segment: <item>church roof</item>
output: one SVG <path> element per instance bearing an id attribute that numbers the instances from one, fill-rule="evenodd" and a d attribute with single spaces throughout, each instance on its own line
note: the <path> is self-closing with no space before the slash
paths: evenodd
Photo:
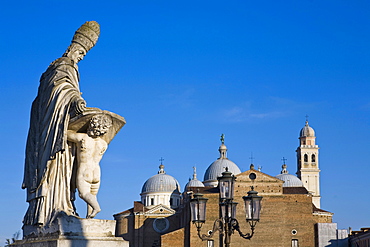
<path id="1" fill-rule="evenodd" d="M 313 204 L 312 205 L 313 209 L 313 213 L 324 214 L 331 215 L 335 214 L 328 211 L 318 208 Z"/>
<path id="2" fill-rule="evenodd" d="M 204 180 L 203 183 L 207 184 L 207 182 L 210 183 L 208 182 L 215 183 L 212 185 L 217 186 L 217 177 L 221 177 L 222 176 L 222 172 L 224 172 L 226 167 L 227 167 L 230 172 L 234 175 L 241 173 L 241 171 L 237 165 L 233 162 L 227 158 L 226 154 L 227 150 L 227 148 L 224 144 L 224 143 L 223 135 L 221 139 L 222 143 L 220 147 L 219 146 L 220 157 L 209 166 L 206 171 L 204 176 Z"/>
<path id="3" fill-rule="evenodd" d="M 283 187 L 303 187 L 303 184 L 301 180 L 297 177 L 291 174 L 280 174 L 275 177 L 277 178 L 284 181 Z"/>
<path id="4" fill-rule="evenodd" d="M 286 170 L 287 166 L 286 164 L 283 164 L 281 174 L 277 175 L 276 178 L 277 178 L 284 181 L 283 188 L 286 187 L 303 187 L 303 184 L 301 180 L 297 177 L 293 175 L 289 174 L 288 173 L 287 168 Z"/>
<path id="5" fill-rule="evenodd" d="M 164 165 L 161 164 L 159 167 L 160 169 L 158 173 L 150 178 L 144 183 L 141 193 L 158 192 L 175 192 L 180 193 L 180 186 L 178 182 L 175 178 L 171 176 L 166 174 L 164 170 Z"/>
<path id="6" fill-rule="evenodd" d="M 199 180 L 190 180 L 186 185 L 185 187 L 187 188 L 190 187 L 204 187 L 204 184 Z"/>
<path id="7" fill-rule="evenodd" d="M 177 211 L 165 205 L 162 205 L 162 204 L 150 207 L 146 207 L 139 201 L 134 201 L 134 207 L 133 207 L 129 209 L 113 215 L 114 217 L 118 217 L 124 215 L 130 215 L 134 214 L 138 212 L 148 214 L 160 214 L 164 215 L 169 214 L 173 214 Z"/>
<path id="8" fill-rule="evenodd" d="M 196 168 L 197 167 L 193 167 L 193 177 L 190 181 L 190 178 L 189 181 L 186 185 L 185 187 L 185 191 L 190 187 L 204 187 L 204 185 L 201 181 L 197 179 Z"/>
<path id="9" fill-rule="evenodd" d="M 300 133 L 300 137 L 313 137 L 315 136 L 315 132 L 313 128 L 309 126 L 307 119 L 306 122 L 305 126 L 301 129 Z"/>
<path id="10" fill-rule="evenodd" d="M 134 207 L 133 207 L 129 209 L 113 215 L 114 217 L 122 215 L 133 214 L 135 212 L 145 212 L 147 210 L 143 204 L 139 201 L 134 201 Z"/>

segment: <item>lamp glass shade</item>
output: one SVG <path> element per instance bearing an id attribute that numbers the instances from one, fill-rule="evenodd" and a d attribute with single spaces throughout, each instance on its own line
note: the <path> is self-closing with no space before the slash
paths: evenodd
<path id="1" fill-rule="evenodd" d="M 262 196 L 258 196 L 256 191 L 249 191 L 248 194 L 248 196 L 244 196 L 243 198 L 245 203 L 246 219 L 248 221 L 259 221 L 260 217 L 261 205 Z"/>
<path id="2" fill-rule="evenodd" d="M 191 218 L 191 219 L 193 223 L 197 222 L 200 223 L 204 223 L 206 218 L 206 203 L 208 199 L 203 197 L 196 197 L 190 200 Z"/>
<path id="3" fill-rule="evenodd" d="M 234 184 L 232 178 L 228 178 L 224 179 L 220 179 L 219 184 L 220 193 L 220 197 L 223 199 L 233 199 L 234 189 Z"/>
<path id="4" fill-rule="evenodd" d="M 233 199 L 234 193 L 234 184 L 235 178 L 230 171 L 229 172 L 227 167 L 226 167 L 224 172 L 222 172 L 222 176 L 220 177 L 218 177 L 219 184 L 220 198 L 223 199 Z"/>
<path id="5" fill-rule="evenodd" d="M 221 209 L 221 215 L 223 219 L 227 218 L 231 218 L 235 219 L 236 217 L 236 208 L 238 203 L 236 202 L 222 202 L 224 203 L 220 203 Z"/>

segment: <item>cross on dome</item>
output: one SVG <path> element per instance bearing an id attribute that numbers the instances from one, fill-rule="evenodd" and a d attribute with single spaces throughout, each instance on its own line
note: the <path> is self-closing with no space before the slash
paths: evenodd
<path id="1" fill-rule="evenodd" d="M 284 157 L 281 159 L 283 162 L 283 164 L 285 164 L 287 159 Z"/>
<path id="2" fill-rule="evenodd" d="M 159 169 L 158 174 L 163 174 L 167 173 L 164 171 L 164 167 L 163 163 L 162 163 L 164 159 L 161 157 L 162 158 L 158 161 L 161 161 L 161 163 L 159 167 L 160 171 Z"/>

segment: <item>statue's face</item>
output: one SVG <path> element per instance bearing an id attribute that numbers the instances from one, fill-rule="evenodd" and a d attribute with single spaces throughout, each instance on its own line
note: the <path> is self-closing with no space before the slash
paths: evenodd
<path id="1" fill-rule="evenodd" d="M 72 43 L 68 48 L 67 50 L 63 56 L 66 56 L 73 60 L 76 64 L 77 63 L 83 59 L 87 52 L 80 44 L 76 43 Z"/>
<path id="2" fill-rule="evenodd" d="M 105 134 L 106 133 L 102 133 L 99 128 L 91 128 L 93 129 L 89 129 L 88 134 L 89 136 L 95 138 Z"/>
<path id="3" fill-rule="evenodd" d="M 81 47 L 78 48 L 71 52 L 71 59 L 76 63 L 77 63 L 82 60 L 83 60 L 84 56 L 86 55 L 86 51 Z"/>

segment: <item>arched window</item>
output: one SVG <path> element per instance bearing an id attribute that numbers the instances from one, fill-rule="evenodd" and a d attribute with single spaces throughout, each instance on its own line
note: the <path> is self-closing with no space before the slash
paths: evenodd
<path id="1" fill-rule="evenodd" d="M 312 154 L 311 158 L 311 162 L 316 162 L 316 159 L 315 154 Z"/>
<path id="2" fill-rule="evenodd" d="M 298 240 L 299 239 L 292 239 L 291 244 L 292 247 L 299 247 Z"/>
<path id="3" fill-rule="evenodd" d="M 306 153 L 304 156 L 304 162 L 308 162 L 308 155 Z"/>

